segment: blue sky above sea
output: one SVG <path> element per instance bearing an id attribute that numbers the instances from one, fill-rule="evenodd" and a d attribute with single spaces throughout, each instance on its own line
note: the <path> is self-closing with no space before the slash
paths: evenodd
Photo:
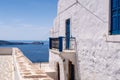
<path id="1" fill-rule="evenodd" d="M 53 21 L 56 15 L 57 11 L 57 0 L 0 0 L 0 40 L 48 40 L 49 35 L 49 31 L 50 29 L 53 25 Z"/>

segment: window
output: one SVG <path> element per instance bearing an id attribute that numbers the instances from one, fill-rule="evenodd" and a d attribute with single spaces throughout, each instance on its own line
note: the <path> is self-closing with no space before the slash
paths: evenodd
<path id="1" fill-rule="evenodd" d="M 116 34 L 120 34 L 120 0 L 111 0 L 111 34 L 115 35 Z"/>

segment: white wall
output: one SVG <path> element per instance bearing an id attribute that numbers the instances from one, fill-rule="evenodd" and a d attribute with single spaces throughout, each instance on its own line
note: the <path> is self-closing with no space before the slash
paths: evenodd
<path id="1" fill-rule="evenodd" d="M 120 43 L 118 42 L 107 42 L 106 40 L 108 35 L 109 29 L 109 1 L 111 0 L 78 0 L 79 2 L 72 6 L 71 8 L 67 9 L 68 7 L 69 6 L 77 0 L 60 0 L 59 0 L 58 9 L 58 16 L 55 18 L 53 30 L 53 34 L 51 34 L 52 37 L 65 36 L 65 23 L 66 19 L 70 18 L 71 20 L 71 35 L 74 37 L 76 37 L 77 45 L 76 44 L 77 48 L 78 61 L 79 65 L 78 64 L 79 70 L 79 75 L 81 80 L 119 80 L 120 78 Z M 61 14 L 61 11 L 65 11 L 63 12 Z"/>
<path id="2" fill-rule="evenodd" d="M 57 53 L 55 56 L 55 53 L 54 53 L 50 51 L 49 50 L 49 54 L 50 58 L 49 59 L 50 67 L 56 70 L 57 72 L 57 67 L 56 69 L 57 65 L 56 63 L 59 63 L 60 69 L 60 80 L 65 80 L 64 69 L 63 61 L 61 57 L 58 55 L 56 55 L 60 53 Z M 57 77 L 57 74 L 56 75 Z"/>

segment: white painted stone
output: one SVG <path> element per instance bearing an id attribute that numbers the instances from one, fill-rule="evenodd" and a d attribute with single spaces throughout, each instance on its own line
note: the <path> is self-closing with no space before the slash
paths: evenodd
<path id="1" fill-rule="evenodd" d="M 65 80 L 64 71 L 63 61 L 60 56 L 59 58 L 59 55 L 56 55 L 50 51 L 50 55 L 48 56 L 50 56 L 49 61 L 50 67 L 53 69 L 57 70 L 56 66 L 58 65 L 55 63 L 59 63 L 60 67 L 60 80 Z M 56 75 L 57 77 L 57 74 Z"/>
<path id="2" fill-rule="evenodd" d="M 65 22 L 69 17 L 71 21 L 71 35 L 76 38 L 77 46 L 76 44 L 77 49 L 77 53 L 76 53 L 78 56 L 77 60 L 78 64 L 79 78 L 78 80 L 120 80 L 120 43 L 118 42 L 107 42 L 107 40 L 110 35 L 108 34 L 109 32 L 109 1 L 111 0 L 78 0 L 80 2 L 75 4 L 75 5 L 68 9 L 67 8 L 77 0 L 60 0 L 59 0 L 58 7 L 58 14 L 56 18 L 53 26 L 53 30 L 57 32 L 52 34 L 51 33 L 51 37 L 55 37 L 64 36 L 65 38 Z M 50 61 L 53 65 L 52 60 L 54 63 L 57 59 L 59 62 L 60 58 L 59 57 L 50 53 Z M 114 39 L 120 40 L 120 37 L 116 37 L 118 38 L 112 38 L 112 41 L 116 40 Z M 65 11 L 61 13 L 60 13 L 61 11 Z M 63 75 L 60 76 L 64 77 Z M 60 79 L 63 80 L 65 79 Z"/>

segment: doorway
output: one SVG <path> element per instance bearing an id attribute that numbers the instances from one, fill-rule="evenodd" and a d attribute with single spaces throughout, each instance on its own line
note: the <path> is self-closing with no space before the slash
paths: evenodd
<path id="1" fill-rule="evenodd" d="M 60 67 L 58 62 L 57 65 L 57 78 L 58 76 L 57 80 L 60 80 Z"/>
<path id="2" fill-rule="evenodd" d="M 68 80 L 75 80 L 75 66 L 73 65 L 71 61 L 69 61 L 68 66 Z"/>

